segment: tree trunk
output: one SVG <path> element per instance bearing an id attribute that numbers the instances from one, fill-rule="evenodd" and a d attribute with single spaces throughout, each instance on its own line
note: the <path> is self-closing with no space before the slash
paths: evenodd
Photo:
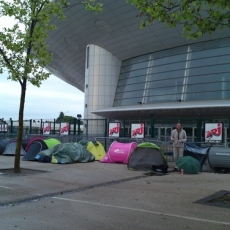
<path id="1" fill-rule="evenodd" d="M 23 126 L 24 108 L 25 101 L 26 89 L 26 81 L 25 79 L 21 85 L 21 95 L 20 99 L 19 114 L 19 125 L 18 129 L 17 144 L 15 153 L 14 170 L 15 173 L 20 173 L 20 152 L 22 143 L 23 131 Z"/>

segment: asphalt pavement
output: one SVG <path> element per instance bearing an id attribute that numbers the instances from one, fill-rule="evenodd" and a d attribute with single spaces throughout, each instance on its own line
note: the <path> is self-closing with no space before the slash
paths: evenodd
<path id="1" fill-rule="evenodd" d="M 63 230 L 89 230 L 94 229 L 106 230 L 117 229 L 122 230 L 135 229 L 139 230 L 152 229 L 157 230 L 186 229 L 202 230 L 209 229 L 215 230 L 230 229 L 230 209 L 227 199 L 223 205 L 215 206 L 196 202 L 200 200 L 222 191 L 230 192 L 230 174 L 208 173 L 204 172 L 194 175 L 182 175 L 178 172 L 170 172 L 166 174 L 156 174 L 149 176 L 141 172 L 128 170 L 125 164 L 105 164 L 97 162 L 72 164 L 66 165 L 21 161 L 22 173 L 18 175 L 6 170 L 13 167 L 14 157 L 0 156 L 0 230 L 26 229 L 33 230 L 41 229 L 46 230 L 58 229 Z"/>

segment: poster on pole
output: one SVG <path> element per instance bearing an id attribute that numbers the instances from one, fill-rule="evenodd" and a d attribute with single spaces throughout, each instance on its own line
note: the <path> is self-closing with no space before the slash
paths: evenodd
<path id="1" fill-rule="evenodd" d="M 119 122 L 117 123 L 109 123 L 109 137 L 119 137 L 120 135 L 120 123 Z"/>
<path id="2" fill-rule="evenodd" d="M 43 134 L 49 135 L 51 130 L 51 123 L 49 123 L 45 122 L 44 124 L 43 122 Z"/>
<path id="3" fill-rule="evenodd" d="M 60 135 L 68 135 L 69 133 L 69 123 L 67 122 L 63 123 L 61 123 L 60 128 Z"/>
<path id="4" fill-rule="evenodd" d="M 219 143 L 223 142 L 223 123 L 219 122 L 220 123 L 204 123 L 205 135 L 205 142 L 215 143 Z"/>
<path id="5" fill-rule="evenodd" d="M 144 125 L 145 127 L 144 123 L 132 123 L 131 126 L 131 138 L 144 138 Z"/>

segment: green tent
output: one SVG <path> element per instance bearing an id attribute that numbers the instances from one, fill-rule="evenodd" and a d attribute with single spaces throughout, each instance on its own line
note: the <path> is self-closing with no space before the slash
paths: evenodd
<path id="1" fill-rule="evenodd" d="M 86 147 L 81 145 L 81 144 L 75 142 L 71 142 L 69 143 L 62 143 L 58 145 L 55 145 L 53 148 L 41 151 L 36 157 L 37 160 L 44 159 L 50 159 L 51 162 L 57 164 L 79 163 L 91 162 L 95 160 L 95 159 L 94 155 L 89 152 L 86 148 Z"/>
<path id="2" fill-rule="evenodd" d="M 160 147 L 153 143 L 148 142 L 144 142 L 140 144 L 139 144 L 129 157 L 128 166 L 127 164 L 128 169 L 137 170 L 142 170 L 147 171 L 151 170 L 152 171 L 167 172 L 168 165 L 167 164 L 167 160 L 165 155 Z"/>
<path id="3" fill-rule="evenodd" d="M 100 160 L 104 157 L 106 153 L 103 145 L 98 141 L 91 141 L 83 140 L 78 143 L 86 147 L 86 149 L 90 152 L 95 156 L 95 160 Z"/>
<path id="4" fill-rule="evenodd" d="M 49 149 L 50 149 L 54 146 L 58 144 L 60 144 L 62 143 L 58 140 L 54 138 L 52 138 L 48 139 L 44 140 L 44 141 L 46 144 L 48 148 Z"/>

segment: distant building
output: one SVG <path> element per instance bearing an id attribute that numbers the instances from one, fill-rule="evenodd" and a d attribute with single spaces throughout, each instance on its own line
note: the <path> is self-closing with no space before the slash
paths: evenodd
<path id="1" fill-rule="evenodd" d="M 0 119 L 0 124 L 6 124 L 6 120 L 5 122 L 4 119 Z"/>

